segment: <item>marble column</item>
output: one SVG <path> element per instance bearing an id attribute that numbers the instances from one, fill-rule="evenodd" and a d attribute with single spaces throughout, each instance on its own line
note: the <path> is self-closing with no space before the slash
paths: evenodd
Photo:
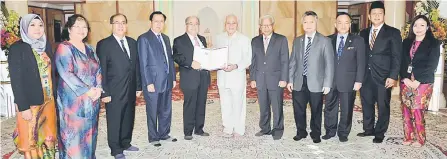
<path id="1" fill-rule="evenodd" d="M 19 14 L 19 16 L 24 16 L 22 15 L 28 14 L 28 5 L 27 1 L 5 1 L 5 5 L 8 10 L 9 11 L 13 10 Z"/>
<path id="2" fill-rule="evenodd" d="M 384 1 L 385 11 L 385 23 L 400 30 L 405 26 L 405 17 L 406 9 L 405 11 L 406 2 L 404 1 L 386 0 Z M 396 82 L 395 86 L 392 91 L 392 95 L 399 95 L 399 91 L 400 92 L 398 82 Z"/>

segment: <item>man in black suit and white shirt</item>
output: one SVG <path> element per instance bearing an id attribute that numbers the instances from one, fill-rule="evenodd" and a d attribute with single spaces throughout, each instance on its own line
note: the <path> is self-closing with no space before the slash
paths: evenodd
<path id="1" fill-rule="evenodd" d="M 250 84 L 252 88 L 257 88 L 257 91 L 260 108 L 260 118 L 259 125 L 261 129 L 255 136 L 272 135 L 274 140 L 278 140 L 282 138 L 284 130 L 283 99 L 283 92 L 288 80 L 288 61 L 289 55 L 288 42 L 286 37 L 282 35 L 273 32 L 274 19 L 271 15 L 267 15 L 260 18 L 260 29 L 263 34 L 253 38 L 251 43 L 252 47 L 252 61 L 250 67 L 250 76 L 251 82 Z M 270 125 L 271 119 L 271 112 L 273 112 L 273 130 Z"/>
<path id="2" fill-rule="evenodd" d="M 324 122 L 326 133 L 322 138 L 326 140 L 329 139 L 337 134 L 341 142 L 346 142 L 351 129 L 354 103 L 356 92 L 361 88 L 364 76 L 366 66 L 365 59 L 365 48 L 364 39 L 360 36 L 349 33 L 351 24 L 351 17 L 348 13 L 342 12 L 337 15 L 335 26 L 338 32 L 330 36 L 335 55 L 335 69 L 333 89 L 326 96 L 324 113 Z M 341 111 L 340 120 L 338 119 L 339 113 L 339 105 Z"/>
<path id="3" fill-rule="evenodd" d="M 123 150 L 132 151 L 138 151 L 139 149 L 130 144 L 132 137 L 132 132 L 134 124 L 135 114 L 135 105 L 136 97 L 141 95 L 141 89 L 139 63 L 137 49 L 137 44 L 135 40 L 125 35 L 127 31 L 127 19 L 125 15 L 121 14 L 115 14 L 110 19 L 110 23 L 112 26 L 113 34 L 97 43 L 97 53 L 100 61 L 102 72 L 102 84 L 104 92 L 102 95 L 102 101 L 106 103 L 107 133 L 108 131 L 108 143 L 111 150 L 111 155 L 121 159 L 126 157 L 123 154 Z"/>
<path id="4" fill-rule="evenodd" d="M 193 60 L 194 52 L 194 48 L 206 48 L 207 44 L 205 38 L 202 36 L 198 35 L 200 22 L 197 16 L 190 16 L 185 19 L 186 29 L 186 33 L 174 39 L 173 50 L 173 57 L 175 62 L 179 65 L 180 77 L 180 88 L 184 94 L 183 115 L 185 140 L 191 140 L 193 131 L 195 135 L 204 136 L 209 136 L 209 133 L 204 132 L 203 130 L 205 119 L 205 112 L 208 88 L 210 81 L 210 73 L 206 70 L 200 70 L 201 66 L 199 62 Z"/>
<path id="5" fill-rule="evenodd" d="M 360 91 L 363 115 L 363 126 L 364 132 L 357 135 L 361 137 L 368 136 L 376 136 L 373 140 L 374 143 L 382 143 L 384 139 L 384 135 L 388 128 L 390 115 L 390 109 L 391 91 L 398 77 L 400 69 L 402 46 L 402 38 L 399 30 L 393 27 L 384 24 L 385 11 L 384 4 L 380 1 L 376 1 L 371 4 L 369 12 L 369 18 L 372 22 L 372 26 L 365 29 L 360 32 L 360 36 L 364 38 L 365 45 L 367 46 L 365 59 L 368 65 L 366 69 L 363 85 Z M 378 119 L 375 125 L 375 105 L 376 101 L 378 106 Z"/>

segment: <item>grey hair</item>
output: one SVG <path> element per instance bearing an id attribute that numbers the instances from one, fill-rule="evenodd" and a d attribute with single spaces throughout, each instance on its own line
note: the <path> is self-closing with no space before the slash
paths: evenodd
<path id="1" fill-rule="evenodd" d="M 200 24 L 200 19 L 196 16 L 188 16 L 185 20 L 185 24 L 188 24 L 188 20 L 191 18 L 196 18 L 198 21 L 199 26 Z"/>
<path id="2" fill-rule="evenodd" d="M 261 17 L 260 16 L 259 25 L 262 25 L 263 20 L 265 19 L 269 19 L 272 23 L 272 26 L 275 22 L 274 17 L 268 14 L 266 15 L 265 15 Z"/>
<path id="3" fill-rule="evenodd" d="M 235 17 L 238 24 L 239 24 L 239 19 L 236 15 L 232 14 L 230 14 L 226 16 L 225 19 L 224 24 L 226 24 L 228 18 L 231 17 Z"/>
<path id="4" fill-rule="evenodd" d="M 302 23 L 304 21 L 304 17 L 309 16 L 313 16 L 315 19 L 317 23 L 318 21 L 318 15 L 313 11 L 307 11 L 303 14 L 302 19 Z"/>

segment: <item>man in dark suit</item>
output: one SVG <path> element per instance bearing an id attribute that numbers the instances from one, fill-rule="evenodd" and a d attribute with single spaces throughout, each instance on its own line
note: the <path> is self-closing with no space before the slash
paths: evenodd
<path id="1" fill-rule="evenodd" d="M 335 55 L 335 70 L 333 88 L 326 96 L 324 113 L 324 122 L 326 133 L 322 138 L 326 140 L 338 134 L 339 140 L 342 142 L 346 142 L 351 129 L 354 103 L 356 92 L 361 88 L 364 76 L 366 66 L 365 59 L 365 47 L 363 37 L 349 33 L 351 24 L 351 17 L 348 13 L 342 12 L 337 15 L 335 26 L 338 32 L 330 36 Z M 338 119 L 339 113 L 339 105 L 341 111 L 340 120 Z"/>
<path id="2" fill-rule="evenodd" d="M 316 31 L 317 27 L 318 17 L 316 13 L 312 11 L 306 11 L 303 16 L 303 27 L 305 34 L 294 39 L 293 47 L 290 59 L 289 68 L 289 83 L 287 87 L 292 94 L 294 114 L 297 129 L 297 133 L 293 140 L 298 141 L 307 137 L 306 125 L 306 114 L 307 104 L 310 103 L 311 113 L 311 124 L 310 122 L 311 131 L 310 135 L 314 143 L 320 143 L 323 100 L 323 95 L 329 94 L 331 87 L 332 89 L 334 74 L 334 56 L 332 44 L 330 39 L 322 35 Z"/>
<path id="3" fill-rule="evenodd" d="M 289 55 L 288 42 L 286 37 L 282 35 L 273 32 L 274 19 L 271 15 L 267 15 L 260 18 L 260 29 L 263 34 L 253 38 L 251 43 L 252 47 L 252 61 L 250 67 L 250 76 L 251 82 L 250 84 L 252 88 L 257 88 L 258 97 L 258 101 L 260 105 L 260 119 L 259 124 L 261 131 L 255 134 L 255 136 L 272 135 L 274 140 L 278 140 L 282 138 L 284 127 L 283 104 L 283 92 L 284 88 L 287 84 L 288 78 L 288 61 Z M 273 131 L 270 126 L 271 116 L 271 109 L 273 112 Z"/>
<path id="4" fill-rule="evenodd" d="M 210 134 L 203 131 L 205 117 L 205 112 L 208 88 L 210 81 L 210 75 L 209 71 L 200 69 L 200 63 L 193 60 L 194 52 L 194 48 L 207 48 L 206 39 L 202 36 L 198 35 L 200 22 L 197 16 L 190 16 L 185 19 L 186 29 L 186 33 L 174 39 L 173 52 L 174 61 L 180 66 L 180 88 L 184 94 L 183 115 L 185 140 L 191 140 L 193 131 L 195 135 L 206 136 Z"/>
<path id="5" fill-rule="evenodd" d="M 171 124 L 172 110 L 172 88 L 176 86 L 175 77 L 175 71 L 170 42 L 169 37 L 162 33 L 166 19 L 166 17 L 161 11 L 155 11 L 150 16 L 150 22 L 151 29 L 138 37 L 138 50 L 140 63 L 141 77 L 144 96 L 146 103 L 146 108 L 149 142 L 157 147 L 161 145 L 159 141 L 162 140 L 171 140 L 174 142 L 178 140 L 169 136 Z"/>
<path id="6" fill-rule="evenodd" d="M 366 58 L 367 66 L 363 85 L 360 91 L 362 105 L 363 119 L 363 126 L 364 132 L 356 135 L 361 137 L 368 136 L 376 136 L 373 140 L 374 143 L 382 143 L 385 136 L 384 135 L 388 128 L 390 115 L 390 109 L 391 91 L 398 77 L 400 67 L 402 47 L 402 42 L 401 35 L 399 30 L 388 25 L 384 24 L 385 11 L 384 4 L 380 1 L 376 1 L 371 4 L 369 12 L 369 18 L 372 22 L 372 26 L 365 29 L 360 32 L 360 36 L 364 38 L 364 42 L 366 47 Z M 378 106 L 378 120 L 375 126 L 375 105 L 376 101 Z"/>
<path id="7" fill-rule="evenodd" d="M 141 95 L 140 74 L 137 50 L 137 44 L 135 40 L 125 35 L 127 31 L 127 19 L 125 15 L 121 14 L 116 14 L 110 17 L 110 24 L 112 24 L 112 28 L 113 34 L 97 43 L 97 52 L 100 62 L 102 71 L 102 84 L 104 92 L 102 95 L 102 101 L 106 103 L 106 109 L 108 144 L 111 150 L 111 155 L 117 158 L 125 158 L 123 154 L 123 150 L 132 151 L 138 151 L 139 149 L 130 144 L 132 137 L 132 132 L 134 124 L 135 114 L 135 106 L 136 96 Z"/>

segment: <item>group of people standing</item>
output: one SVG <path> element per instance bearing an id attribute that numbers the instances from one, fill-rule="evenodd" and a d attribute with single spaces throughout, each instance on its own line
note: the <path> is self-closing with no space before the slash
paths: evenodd
<path id="1" fill-rule="evenodd" d="M 179 65 L 181 90 L 184 94 L 183 112 L 184 140 L 193 140 L 193 134 L 200 136 L 210 136 L 204 129 L 207 93 L 210 82 L 210 71 L 201 69 L 201 64 L 193 59 L 194 48 L 204 48 L 208 46 L 204 37 L 199 35 L 200 19 L 194 15 L 185 19 L 186 33 L 174 39 L 172 49 L 169 37 L 162 33 L 166 19 L 162 12 L 156 11 L 150 15 L 150 30 L 135 39 L 125 36 L 127 29 L 127 17 L 122 14 L 111 15 L 112 35 L 98 42 L 96 49 L 86 43 L 90 27 L 86 18 L 78 14 L 69 17 L 62 34 L 64 40 L 53 54 L 44 32 L 43 20 L 36 14 L 24 15 L 20 21 L 20 31 L 22 39 L 11 46 L 8 58 L 12 86 L 18 111 L 17 126 L 13 136 L 18 149 L 27 158 L 55 158 L 55 146 L 59 148 L 59 158 L 95 158 L 100 102 L 106 103 L 107 137 L 112 156 L 121 159 L 126 158 L 122 151 L 139 151 L 137 147 L 131 145 L 135 114 L 135 97 L 145 95 L 149 142 L 156 147 L 161 146 L 160 140 L 177 141 L 170 133 L 172 113 L 172 89 L 176 86 L 174 61 Z M 337 135 L 341 142 L 347 142 L 351 127 L 356 91 L 360 91 L 363 115 L 363 131 L 356 136 L 374 136 L 373 143 L 382 143 L 389 124 L 391 91 L 400 75 L 401 103 L 404 122 L 404 145 L 422 146 L 425 141 L 424 112 L 431 96 L 435 71 L 439 57 L 439 43 L 433 36 L 428 18 L 422 15 L 415 17 L 411 24 L 409 36 L 402 42 L 400 31 L 384 23 L 385 11 L 382 1 L 372 2 L 368 15 L 373 25 L 361 31 L 360 36 L 349 33 L 352 19 L 348 13 L 338 13 L 335 24 L 336 34 L 326 37 L 317 32 L 318 15 L 312 11 L 305 12 L 301 19 L 305 34 L 294 39 L 290 58 L 287 38 L 282 35 L 273 32 L 275 21 L 271 15 L 261 16 L 259 26 L 262 33 L 251 40 L 238 31 L 238 18 L 234 15 L 228 15 L 225 19 L 225 32 L 216 36 L 214 47 L 229 47 L 229 63 L 217 71 L 217 83 L 219 90 L 222 115 L 222 136 L 227 137 L 239 137 L 245 135 L 246 97 L 246 68 L 250 70 L 250 86 L 257 89 L 260 112 L 259 131 L 255 136 L 272 135 L 274 140 L 282 139 L 284 129 L 283 102 L 284 87 L 292 93 L 294 114 L 297 134 L 293 139 L 297 141 L 307 137 L 306 109 L 309 102 L 311 111 L 310 135 L 314 143 L 321 143 L 321 138 L 327 140 Z M 325 101 L 324 120 L 325 135 L 321 137 L 322 112 Z M 375 106 L 376 102 L 378 106 L 378 119 L 375 125 Z M 271 120 L 273 111 L 273 125 Z"/>

